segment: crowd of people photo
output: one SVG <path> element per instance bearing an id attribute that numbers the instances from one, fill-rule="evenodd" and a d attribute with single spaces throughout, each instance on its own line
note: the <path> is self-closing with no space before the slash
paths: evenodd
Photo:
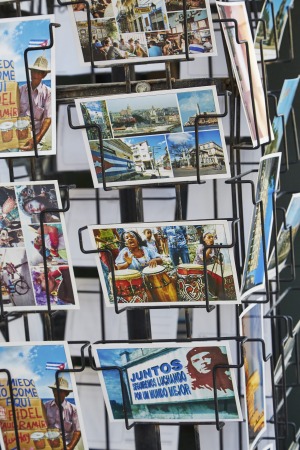
<path id="1" fill-rule="evenodd" d="M 206 248 L 204 247 L 216 245 L 217 236 L 216 230 L 201 225 L 189 226 L 169 225 L 160 227 L 140 229 L 109 228 L 93 229 L 93 234 L 97 247 L 100 251 L 100 260 L 101 268 L 110 301 L 112 300 L 116 291 L 119 303 L 194 301 L 205 301 L 204 265 L 208 271 L 208 296 L 210 300 L 227 299 L 224 284 L 224 254 L 217 248 Z M 115 290 L 112 280 L 112 271 L 115 279 Z"/>

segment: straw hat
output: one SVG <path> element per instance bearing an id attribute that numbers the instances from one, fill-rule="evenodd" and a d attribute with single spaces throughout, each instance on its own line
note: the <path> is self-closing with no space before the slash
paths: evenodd
<path id="1" fill-rule="evenodd" d="M 34 66 L 29 66 L 30 71 L 31 70 L 34 70 L 43 71 L 48 73 L 52 71 L 50 70 L 52 69 L 48 68 L 48 60 L 43 56 L 39 56 L 35 61 L 33 65 Z"/>
<path id="2" fill-rule="evenodd" d="M 74 390 L 69 388 L 69 384 L 67 380 L 65 378 L 61 377 L 59 377 L 58 380 L 59 386 L 58 386 L 60 390 L 69 391 L 67 392 L 71 392 Z M 47 386 L 52 389 L 57 389 L 57 387 L 56 382 L 53 385 Z"/>

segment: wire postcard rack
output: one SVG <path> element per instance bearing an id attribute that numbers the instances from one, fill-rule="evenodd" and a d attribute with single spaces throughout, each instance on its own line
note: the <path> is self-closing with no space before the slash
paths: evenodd
<path id="1" fill-rule="evenodd" d="M 265 342 L 261 340 L 264 364 L 270 363 L 272 395 L 272 411 L 267 418 L 270 429 L 262 436 L 260 445 L 268 441 L 274 443 L 275 449 L 287 449 L 293 443 L 299 443 L 299 425 L 290 420 L 289 400 L 297 391 L 300 381 L 299 358 L 299 333 L 291 316 L 284 312 L 292 291 L 297 292 L 297 257 L 295 253 L 292 227 L 286 222 L 286 210 L 281 205 L 282 194 L 273 195 L 274 230 L 272 240 L 275 249 L 276 273 L 274 280 L 268 278 L 268 255 L 264 244 L 263 249 L 264 277 L 265 290 L 246 299 L 245 304 L 260 303 L 264 305 L 264 320 L 271 323 L 272 354 L 267 355 Z M 246 221 L 244 207 L 245 202 L 258 208 L 261 219 L 262 234 L 264 243 L 264 213 L 262 202 L 255 201 L 255 184 L 251 178 L 256 169 L 243 172 L 243 166 L 258 166 L 259 160 L 248 162 L 243 161 L 244 152 L 253 152 L 257 150 L 263 154 L 266 144 L 260 145 L 251 70 L 249 74 L 249 80 L 257 142 L 257 146 L 253 147 L 246 138 L 241 135 L 241 103 L 232 69 L 228 49 L 224 46 L 228 75 L 223 77 L 214 77 L 211 63 L 209 77 L 198 79 L 174 79 L 171 66 L 179 62 L 165 62 L 165 77 L 148 81 L 151 91 L 213 85 L 217 88 L 218 95 L 224 97 L 225 103 L 224 113 L 197 115 L 195 119 L 195 148 L 198 148 L 198 132 L 200 119 L 204 117 L 227 118 L 229 125 L 226 141 L 229 149 L 231 178 L 224 182 L 229 185 L 232 217 L 226 219 L 232 223 L 232 241 L 226 248 L 233 247 L 238 276 L 241 281 L 245 252 Z M 222 307 L 210 305 L 208 299 L 207 269 L 204 263 L 204 277 L 206 301 L 198 307 L 180 307 L 184 317 L 186 338 L 182 342 L 215 340 L 230 341 L 236 346 L 237 362 L 231 366 L 238 374 L 239 393 L 242 399 L 241 380 L 241 369 L 243 365 L 243 345 L 247 340 L 247 336 L 240 336 L 238 317 L 242 306 L 233 306 L 231 312 L 235 320 L 235 331 L 229 336 L 222 334 Z M 74 125 L 71 112 L 75 98 L 131 93 L 135 90 L 139 82 L 134 79 L 132 65 L 126 64 L 113 70 L 123 76 L 123 82 L 95 83 L 95 71 L 98 67 L 93 58 L 90 14 L 87 15 L 89 43 L 91 58 L 91 83 L 83 85 L 57 86 L 57 105 L 68 104 L 68 116 L 70 127 L 75 130 L 88 127 Z M 264 61 L 263 39 L 260 43 L 261 64 L 266 116 L 270 119 L 269 100 L 273 101 L 274 115 L 277 115 L 277 91 L 271 90 L 268 68 L 285 66 L 288 61 L 292 66 L 297 55 L 293 45 L 293 11 L 289 7 L 287 19 L 289 56 L 282 60 L 276 31 L 275 36 L 276 60 Z M 150 312 L 151 307 L 144 305 L 137 310 L 127 306 L 120 308 L 114 288 L 114 303 L 116 315 L 126 311 L 128 327 L 128 341 L 112 341 L 116 343 L 132 342 L 139 343 L 171 342 L 152 339 Z M 143 222 L 143 186 L 118 188 L 122 223 Z M 136 449 L 159 450 L 161 446 L 159 429 L 160 423 L 130 423 L 128 417 L 128 406 L 123 398 L 124 423 L 127 429 L 134 428 Z M 291 168 L 299 163 L 300 157 L 296 112 L 292 107 L 290 124 L 282 117 L 284 133 L 283 146 L 284 161 L 282 173 L 288 175 Z M 211 314 L 215 309 L 216 323 L 214 338 L 193 338 L 196 326 L 193 322 L 191 313 L 196 308 L 202 315 Z M 285 230 L 289 231 L 290 258 L 284 276 L 278 271 L 277 230 L 279 221 L 283 222 Z M 6 313 L 0 288 L 0 305 L 1 329 L 6 340 L 10 340 L 9 325 L 12 320 L 23 316 L 26 340 L 30 342 L 30 330 L 27 313 Z M 0 13 L 2 17 L 38 14 L 42 11 L 42 2 L 31 1 L 29 11 L 23 12 L 21 0 L 7 2 L 0 6 Z M 58 311 L 52 311 L 49 291 L 47 288 L 47 311 L 42 312 L 44 323 L 44 340 L 56 340 L 54 325 Z M 185 220 L 187 216 L 187 183 L 177 183 L 175 187 L 176 207 L 176 220 Z M 89 345 L 86 341 L 71 342 L 82 344 L 79 367 L 73 371 L 83 371 L 88 367 L 96 371 L 100 370 L 94 363 Z M 182 429 L 188 430 L 193 449 L 201 449 L 201 433 L 195 423 L 177 423 Z M 227 425 L 220 421 L 216 389 L 214 385 L 215 419 L 214 424 L 219 433 L 219 450 L 225 449 L 224 432 Z M 33 125 L 33 134 L 35 157 L 23 158 L 29 167 L 28 176 L 33 180 L 37 180 L 36 165 L 39 158 L 35 133 Z M 253 33 L 260 22 L 256 0 L 245 0 Z M 238 22 L 225 20 L 214 18 L 214 29 L 220 32 L 224 40 L 222 25 L 233 26 L 238 37 Z M 69 190 L 76 186 L 64 185 L 60 187 L 64 195 L 65 207 L 54 212 L 67 212 L 70 206 Z M 219 184 L 214 179 L 212 186 L 214 201 L 214 218 L 219 219 L 218 206 Z M 105 159 L 101 126 L 92 125 L 98 134 L 102 167 Z M 47 210 L 40 217 L 43 247 L 43 265 L 46 273 L 47 265 L 43 224 Z M 239 422 L 236 443 L 238 449 L 243 449 L 244 424 Z M 83 253 L 98 253 L 98 251 L 84 249 L 82 234 L 87 227 L 79 229 L 78 245 Z M 10 181 L 15 181 L 14 158 L 7 159 Z M 56 7 L 82 2 L 59 2 L 59 6 L 50 1 L 45 5 L 50 14 Z M 200 175 L 199 153 L 196 151 L 196 170 L 199 189 L 204 182 Z M 27 84 L 30 88 L 30 82 L 27 58 L 28 52 L 35 49 L 27 49 L 24 56 Z M 184 31 L 187 43 L 187 15 L 184 0 L 183 5 Z M 52 30 L 59 24 L 51 24 L 49 49 L 55 44 Z M 245 46 L 249 68 L 250 64 L 248 44 L 237 40 L 237 44 Z M 111 343 L 105 337 L 105 323 L 100 338 L 102 344 Z M 106 448 L 110 449 L 110 434 L 106 423 Z M 105 309 L 100 287 L 99 299 L 103 318 Z M 31 121 L 34 125 L 32 100 L 29 95 Z M 17 428 L 16 413 L 12 396 L 13 420 Z M 103 170 L 103 189 L 108 190 L 106 175 Z M 273 4 L 270 0 L 273 23 L 276 19 Z M 185 61 L 192 61 L 186 45 Z M 96 197 L 95 209 L 101 199 L 101 190 Z M 242 188 L 245 184 L 250 185 L 251 195 Z M 4 367 L 2 372 L 6 372 L 11 387 L 11 376 Z M 80 188 L 80 178 L 74 176 L 74 181 Z M 20 443 L 16 432 L 16 447 L 20 449 Z M 282 375 L 276 378 L 275 365 Z M 149 189 L 154 189 L 163 187 L 158 183 Z M 271 141 L 271 130 L 268 124 L 269 143 Z M 90 7 L 88 1 L 83 1 L 88 11 Z M 67 448 L 63 432 L 63 449 Z M 61 372 L 55 372 L 57 381 Z M 120 382 L 123 387 L 122 375 L 120 371 Z M 97 212 L 97 222 L 102 220 Z M 220 249 L 221 245 L 208 247 Z M 63 431 L 62 409 L 60 414 Z M 288 126 L 293 128 L 287 133 Z M 112 260 L 111 253 L 106 251 Z M 213 15 L 215 10 L 212 4 Z"/>

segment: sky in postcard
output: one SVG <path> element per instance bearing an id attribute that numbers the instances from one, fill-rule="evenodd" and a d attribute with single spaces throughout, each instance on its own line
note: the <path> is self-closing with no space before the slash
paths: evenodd
<path id="1" fill-rule="evenodd" d="M 1 21 L 0 26 L 0 54 L 2 60 L 13 60 L 15 65 L 16 79 L 18 82 L 26 80 L 24 61 L 24 51 L 29 45 L 29 41 L 32 39 L 39 39 L 44 40 L 49 39 L 49 29 L 50 19 L 41 19 L 43 20 L 16 21 L 6 22 Z M 50 50 L 46 50 L 38 49 L 40 50 L 30 51 L 28 55 L 29 66 L 33 64 L 37 57 L 44 55 L 50 63 Z M 50 74 L 48 74 L 45 79 L 50 79 Z"/>
<path id="2" fill-rule="evenodd" d="M 215 112 L 215 104 L 212 92 L 211 90 L 202 90 L 204 91 L 187 92 L 183 92 L 177 94 L 180 107 L 180 111 L 182 118 L 183 122 L 188 122 L 189 117 L 197 113 L 197 105 L 199 105 L 200 113 L 208 112 L 207 113 Z"/>
<path id="3" fill-rule="evenodd" d="M 129 146 L 138 144 L 147 141 L 148 145 L 148 146 L 152 147 L 153 150 L 156 158 L 164 155 L 165 154 L 166 144 L 165 137 L 161 135 L 156 135 L 152 136 L 149 136 L 137 137 L 121 139 Z"/>
<path id="4" fill-rule="evenodd" d="M 133 110 L 148 110 L 152 108 L 152 107 L 159 108 L 178 107 L 177 102 L 176 95 L 172 94 L 165 94 L 167 95 L 134 96 L 131 98 L 128 97 L 124 98 L 118 98 L 111 100 L 107 100 L 107 106 L 110 112 L 120 112 L 120 110 L 127 109 L 128 105 Z"/>
<path id="5" fill-rule="evenodd" d="M 274 6 L 274 13 L 276 16 L 278 12 L 282 3 L 283 3 L 283 0 L 272 0 L 272 2 Z M 286 3 L 285 8 L 288 8 L 292 3 L 293 5 L 294 0 L 287 0 Z"/>
<path id="6" fill-rule="evenodd" d="M 53 398 L 52 390 L 48 386 L 53 384 L 55 381 L 55 370 L 50 370 L 46 369 L 46 363 L 52 362 L 59 363 L 65 363 L 67 362 L 65 350 L 63 345 L 18 345 L 14 346 L 6 346 L 0 347 L 0 366 L 5 368 L 10 371 L 12 378 L 34 379 L 34 381 L 40 398 Z M 70 379 L 68 374 L 64 374 L 63 377 L 67 379 L 70 388 Z M 5 378 L 5 374 L 0 374 L 0 378 Z M 68 397 L 74 397 L 71 392 Z"/>

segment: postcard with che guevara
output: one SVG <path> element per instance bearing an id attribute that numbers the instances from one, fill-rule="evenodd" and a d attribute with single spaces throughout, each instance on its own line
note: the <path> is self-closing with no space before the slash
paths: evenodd
<path id="1" fill-rule="evenodd" d="M 93 353 L 97 364 L 102 368 L 115 367 L 111 370 L 98 371 L 109 417 L 111 421 L 124 421 L 123 405 L 130 421 L 158 421 L 162 422 L 195 421 L 212 422 L 216 420 L 215 416 L 214 395 L 218 398 L 219 418 L 226 421 L 241 421 L 242 417 L 234 373 L 232 369 L 225 367 L 231 364 L 231 354 L 228 342 L 194 342 L 185 343 L 157 343 L 140 345 L 136 344 L 93 344 Z M 215 369 L 216 376 L 214 381 L 214 369 L 215 365 L 223 365 L 219 369 Z M 123 380 L 124 395 L 122 397 L 121 380 Z"/>
<path id="2" fill-rule="evenodd" d="M 75 100 L 79 120 L 81 124 L 89 125 L 94 124 L 101 128 L 103 143 L 103 151 L 105 178 L 108 186 L 165 183 L 173 183 L 183 181 L 197 181 L 197 158 L 199 154 L 199 167 L 201 179 L 225 178 L 230 176 L 230 171 L 227 152 L 221 119 L 209 116 L 220 112 L 215 86 L 209 86 L 168 91 L 150 92 L 143 94 L 118 95 L 111 97 L 100 97 L 80 99 Z M 94 128 L 82 132 L 93 181 L 94 187 L 101 187 L 103 182 L 101 156 L 98 129 Z M 207 117 L 198 118 L 198 155 L 196 155 L 195 122 L 197 116 L 207 113 Z"/>
<path id="3" fill-rule="evenodd" d="M 54 211 L 62 207 L 58 185 L 56 181 L 44 181 L 42 182 L 24 182 L 6 183 L 0 185 L 0 276 L 3 308 L 7 311 L 26 311 L 38 309 L 45 310 L 48 304 L 48 297 L 52 309 L 78 309 L 77 291 L 66 233 L 66 229 L 63 214 Z M 44 248 L 40 220 L 43 211 Z M 44 266 L 46 259 L 48 284 L 47 286 Z"/>
<path id="4" fill-rule="evenodd" d="M 0 376 L 0 434 L 1 448 L 7 450 L 14 450 L 18 448 L 25 450 L 41 449 L 50 450 L 54 448 L 60 450 L 66 448 L 76 450 L 88 450 L 89 446 L 85 435 L 74 374 L 66 372 L 59 373 L 56 380 L 56 372 L 66 369 L 72 369 L 72 364 L 68 346 L 66 342 L 58 341 L 54 342 L 28 342 L 0 343 L 0 366 L 9 372 L 11 379 L 11 390 L 7 375 L 3 370 Z M 17 431 L 14 426 L 12 404 L 15 406 L 17 425 Z M 19 447 L 17 447 L 16 433 L 19 439 Z M 63 420 L 59 419 L 61 410 Z"/>
<path id="5" fill-rule="evenodd" d="M 145 63 L 185 58 L 186 50 L 195 57 L 216 56 L 217 52 L 209 0 L 186 0 L 187 32 L 187 43 L 185 36 L 183 6 L 183 0 L 89 0 L 84 3 L 77 3 L 69 7 L 74 35 L 74 40 L 81 65 L 90 65 L 92 52 L 94 62 L 99 66 L 110 66 L 122 63 Z M 88 14 L 91 20 L 91 44 L 89 39 L 88 22 Z"/>
<path id="6" fill-rule="evenodd" d="M 36 138 L 38 155 L 51 155 L 56 153 L 55 114 L 55 69 L 54 46 L 50 49 L 45 49 L 50 43 L 49 25 L 54 21 L 54 16 L 50 15 L 1 19 L 0 26 L 0 156 L 5 158 L 30 156 L 34 156 L 33 128 Z M 34 120 L 34 125 L 31 119 L 30 108 L 24 58 L 24 51 L 29 47 L 28 60 L 32 104 Z"/>
<path id="7" fill-rule="evenodd" d="M 93 247 L 99 249 L 99 255 L 95 257 L 106 304 L 111 307 L 114 303 L 114 294 L 116 294 L 116 301 L 120 304 L 139 307 L 144 305 L 161 306 L 172 305 L 176 302 L 181 305 L 205 303 L 206 298 L 204 264 L 206 264 L 208 301 L 215 304 L 230 304 L 239 303 L 239 291 L 232 249 L 220 247 L 230 242 L 228 225 L 227 221 L 218 220 L 214 221 L 197 221 L 123 224 L 115 225 L 96 225 L 88 227 L 91 240 Z M 219 245 L 219 248 L 206 248 L 206 246 Z M 115 286 L 113 286 L 112 271 L 114 275 Z"/>
<path id="8" fill-rule="evenodd" d="M 262 342 L 258 339 L 264 339 L 263 328 L 263 318 L 262 305 L 256 304 L 250 306 L 244 310 L 240 317 L 241 335 L 246 336 L 249 340 L 243 344 L 244 352 L 244 372 L 245 390 L 247 434 L 248 440 L 248 449 L 253 450 L 256 446 L 258 441 L 266 429 L 266 410 L 265 391 L 264 364 L 262 350 Z"/>

